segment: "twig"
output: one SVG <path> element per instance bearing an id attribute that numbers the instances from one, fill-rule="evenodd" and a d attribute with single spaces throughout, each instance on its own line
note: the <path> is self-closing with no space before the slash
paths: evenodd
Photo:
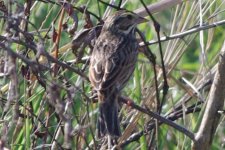
<path id="1" fill-rule="evenodd" d="M 163 56 L 162 47 L 160 39 L 160 25 L 155 19 L 152 14 L 148 9 L 144 2 L 142 1 L 144 0 L 140 0 L 146 11 L 152 20 L 154 24 L 155 30 L 157 34 L 157 38 L 159 42 L 158 41 L 159 46 L 160 56 L 162 68 L 163 77 L 164 81 L 163 88 L 163 94 L 162 98 L 161 103 L 158 103 L 157 108 L 157 109 L 160 115 L 162 107 L 165 101 L 166 96 L 169 88 L 167 80 L 166 72 L 164 63 Z M 146 46 L 146 41 L 145 44 Z"/>
<path id="2" fill-rule="evenodd" d="M 213 23 L 209 25 L 204 24 L 201 26 L 197 25 L 197 27 L 194 27 L 189 30 L 176 34 L 170 35 L 172 36 L 167 36 L 160 38 L 161 43 L 162 42 L 163 42 L 179 38 L 182 38 L 186 36 L 200 31 L 205 30 L 216 27 L 223 25 L 225 25 L 225 20 L 221 20 L 223 21 L 220 21 Z M 151 40 L 152 41 L 147 42 L 148 44 L 146 45 L 151 45 L 156 44 L 160 41 Z M 140 46 L 143 47 L 145 46 L 144 42 L 139 43 Z"/>
<path id="3" fill-rule="evenodd" d="M 31 66 L 33 67 L 32 69 L 39 69 L 43 70 L 44 69 L 48 70 L 49 68 L 49 67 L 39 64 L 38 63 L 27 58 L 22 55 L 19 54 L 14 51 L 8 47 L 7 48 L 4 44 L 0 43 L 0 47 L 4 48 L 2 49 L 6 51 L 11 55 L 22 60 L 24 62 L 30 66 Z M 35 68 L 34 67 L 35 66 Z"/>
<path id="4" fill-rule="evenodd" d="M 84 73 L 77 69 L 73 67 L 72 67 L 69 65 L 56 59 L 49 54 L 50 53 L 45 52 L 44 55 L 45 56 L 47 57 L 48 61 L 50 61 L 57 64 L 62 67 L 65 68 L 69 69 L 70 71 L 74 72 L 82 77 L 88 81 L 89 81 L 89 79 Z M 0 47 L 4 48 L 4 50 L 8 51 L 26 63 L 32 66 L 35 65 L 38 67 L 40 67 L 44 69 L 49 69 L 49 68 L 34 61 L 32 61 L 19 54 L 15 52 L 11 49 L 5 46 L 4 44 L 0 43 Z M 27 43 L 25 43 L 19 40 L 15 40 L 14 38 L 14 40 L 10 39 L 9 41 L 12 41 L 18 44 L 24 45 L 25 46 L 29 46 L 29 48 L 30 48 L 36 52 L 37 52 L 37 50 L 35 46 L 27 45 Z M 6 40 L 7 41 L 8 39 L 6 37 L 2 36 L 0 36 L 0 39 Z"/>
<path id="5" fill-rule="evenodd" d="M 145 134 L 146 134 L 151 130 L 155 128 L 155 122 L 151 123 L 146 127 L 148 128 L 143 130 L 132 134 L 131 136 L 121 143 L 120 147 L 122 147 L 122 148 L 132 142 L 140 140 L 138 139 Z M 172 121 L 176 120 L 182 117 L 183 117 L 183 112 L 179 113 L 180 114 L 176 113 L 173 113 L 175 114 L 166 117 L 166 119 L 168 119 Z M 186 112 L 184 113 L 187 114 L 195 112 L 198 112 L 202 109 L 200 108 L 196 108 L 192 106 L 188 107 Z M 164 122 L 159 122 L 159 125 L 162 125 L 163 123 Z"/>
<path id="6" fill-rule="evenodd" d="M 119 6 L 118 6 L 110 4 L 101 0 L 97 0 L 100 2 L 106 5 L 111 7 L 112 8 L 117 9 L 115 10 L 120 10 L 121 9 L 119 4 Z"/>
<path id="7" fill-rule="evenodd" d="M 148 46 L 147 45 L 144 49 L 143 53 L 145 54 L 145 55 L 149 60 L 152 64 L 153 67 L 154 77 L 156 93 L 157 107 L 157 109 L 160 104 L 160 99 L 158 87 L 157 73 L 156 68 L 156 58 L 154 54 L 152 52 Z M 137 29 L 137 31 L 141 38 L 144 43 L 147 44 L 144 36 L 141 31 Z"/>
<path id="8" fill-rule="evenodd" d="M 125 99 L 127 98 L 122 97 L 121 96 L 119 100 L 124 103 L 139 111 L 148 115 L 162 122 L 163 123 L 164 123 L 174 128 L 182 133 L 183 133 L 187 136 L 192 140 L 194 140 L 194 134 L 190 131 L 183 127 L 175 123 L 174 122 L 163 117 L 158 114 L 151 111 L 143 108 L 137 105 L 132 101 L 130 100 Z"/>

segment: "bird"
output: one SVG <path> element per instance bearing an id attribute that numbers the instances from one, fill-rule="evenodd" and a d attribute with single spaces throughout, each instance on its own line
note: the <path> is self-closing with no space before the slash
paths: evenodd
<path id="1" fill-rule="evenodd" d="M 118 100 L 121 91 L 129 80 L 132 75 L 134 71 L 137 60 L 138 52 L 138 42 L 135 35 L 135 31 L 137 24 L 148 21 L 146 19 L 132 12 L 121 10 L 110 16 L 107 17 L 102 28 L 101 32 L 96 41 L 92 52 L 90 56 L 89 77 L 91 84 L 93 88 L 97 93 L 99 104 L 99 115 L 97 121 L 97 137 L 101 138 L 107 135 L 114 138 L 118 138 L 121 134 L 120 125 L 118 117 L 119 105 Z"/>

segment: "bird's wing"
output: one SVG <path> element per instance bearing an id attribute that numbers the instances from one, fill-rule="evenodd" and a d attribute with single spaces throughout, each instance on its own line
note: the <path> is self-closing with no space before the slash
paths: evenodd
<path id="1" fill-rule="evenodd" d="M 113 55 L 109 58 L 107 59 L 104 70 L 104 74 L 101 85 L 102 89 L 106 89 L 114 85 L 119 84 L 118 81 L 119 83 L 118 79 L 119 75 L 123 72 L 123 68 L 125 64 L 125 60 L 126 61 L 124 58 L 117 54 Z"/>
<path id="2" fill-rule="evenodd" d="M 92 56 L 91 59 L 89 71 L 89 77 L 92 84 L 95 88 L 97 90 L 99 90 L 101 87 L 100 86 L 102 82 L 102 79 L 104 75 L 104 67 L 103 63 L 104 65 L 103 61 L 105 60 L 103 60 L 98 57 L 96 57 L 97 55 L 96 56 Z"/>
<path id="3" fill-rule="evenodd" d="M 105 89 L 110 87 L 114 85 L 118 87 L 119 88 L 123 86 L 130 76 L 132 74 L 135 62 L 136 62 L 136 57 L 137 57 L 135 49 L 137 48 L 135 44 L 137 43 L 133 42 L 135 43 L 130 43 L 126 41 L 120 40 L 117 44 L 113 44 L 117 46 L 115 46 L 114 51 L 112 51 L 106 61 L 105 65 L 104 74 L 102 82 L 102 88 Z"/>
<path id="4" fill-rule="evenodd" d="M 109 88 L 115 85 L 116 86 L 120 86 L 124 84 L 128 79 L 129 78 L 133 71 L 134 65 L 136 58 L 136 53 L 132 53 L 127 51 L 134 51 L 128 48 L 137 48 L 137 45 L 132 45 L 137 43 L 133 42 L 131 47 L 127 45 L 131 45 L 131 43 L 125 42 L 123 40 L 117 41 L 119 40 L 112 39 L 111 42 L 107 42 L 103 40 L 98 43 L 94 48 L 91 60 L 90 77 L 90 79 L 96 90 L 104 90 Z M 131 71 L 128 70 L 133 70 Z"/>
<path id="5" fill-rule="evenodd" d="M 97 49 L 94 49 L 91 59 L 90 72 L 90 79 L 96 90 L 103 90 L 108 88 L 116 84 L 117 78 L 121 70 L 121 68 L 124 64 L 124 56 L 120 55 L 119 54 L 118 52 L 119 44 L 106 43 L 108 44 L 105 47 L 104 44 L 101 48 L 105 48 L 101 50 L 100 49 L 99 47 L 98 51 Z"/>

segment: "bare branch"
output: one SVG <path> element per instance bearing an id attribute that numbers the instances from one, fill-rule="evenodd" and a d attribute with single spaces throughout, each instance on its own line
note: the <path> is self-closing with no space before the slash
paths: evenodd
<path id="1" fill-rule="evenodd" d="M 209 150 L 211 146 L 215 132 L 220 120 L 221 114 L 217 112 L 221 110 L 222 110 L 224 105 L 225 95 L 225 71 L 224 73 L 225 67 L 225 40 L 223 46 L 221 50 L 220 60 L 218 64 L 218 69 L 215 75 L 214 81 L 210 91 L 208 102 L 207 101 L 206 107 L 201 124 L 198 131 L 195 136 L 195 140 L 193 141 L 193 145 L 192 149 L 195 150 L 203 149 L 205 150 Z"/>
<path id="2" fill-rule="evenodd" d="M 189 30 L 179 33 L 171 35 L 172 36 L 167 36 L 160 38 L 160 41 L 163 42 L 179 38 L 182 38 L 186 36 L 191 34 L 196 33 L 203 30 L 208 30 L 208 29 L 217 27 L 225 24 L 225 20 L 221 20 L 223 21 L 219 21 L 209 25 L 204 24 L 201 26 L 194 27 Z M 158 42 L 159 41 L 152 40 L 148 42 L 148 46 L 149 45 L 157 44 Z M 142 47 L 146 45 L 142 42 L 138 44 Z"/>
<path id="3" fill-rule="evenodd" d="M 127 98 L 121 97 L 120 96 L 120 101 L 130 106 L 135 109 L 152 117 L 172 127 L 183 133 L 191 139 L 194 140 L 194 134 L 185 128 L 177 124 L 172 121 L 165 118 L 156 113 L 149 110 L 143 108 L 137 105 L 132 101 L 130 100 L 125 99 Z"/>

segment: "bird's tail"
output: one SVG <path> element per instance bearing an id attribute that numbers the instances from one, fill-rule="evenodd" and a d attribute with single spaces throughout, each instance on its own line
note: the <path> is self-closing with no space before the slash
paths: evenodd
<path id="1" fill-rule="evenodd" d="M 120 134 L 120 129 L 118 117 L 118 105 L 117 101 L 113 95 L 110 99 L 105 100 L 104 102 L 100 102 L 99 107 L 99 111 L 100 113 L 98 119 L 97 126 L 97 130 L 98 138 L 100 138 L 106 135 L 107 134 L 113 137 L 119 137 L 121 133 Z"/>

